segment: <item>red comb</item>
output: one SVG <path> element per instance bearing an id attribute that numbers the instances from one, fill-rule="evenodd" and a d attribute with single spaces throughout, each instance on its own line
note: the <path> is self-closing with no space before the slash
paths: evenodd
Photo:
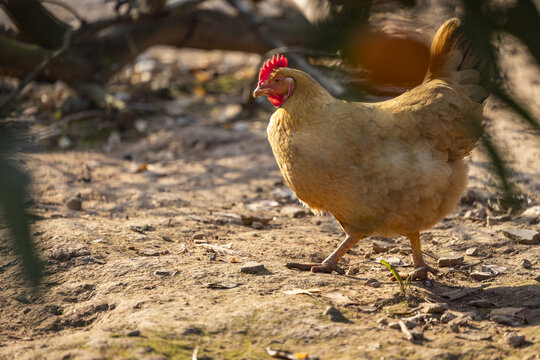
<path id="1" fill-rule="evenodd" d="M 260 70 L 259 77 L 259 85 L 261 85 L 268 77 L 274 69 L 282 67 L 286 67 L 288 66 L 288 62 L 287 58 L 282 55 L 277 54 L 277 58 L 275 54 L 272 58 L 267 60 L 261 68 Z"/>

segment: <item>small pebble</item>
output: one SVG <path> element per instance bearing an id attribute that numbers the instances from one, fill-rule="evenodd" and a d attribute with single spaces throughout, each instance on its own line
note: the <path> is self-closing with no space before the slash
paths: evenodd
<path id="1" fill-rule="evenodd" d="M 438 259 L 437 265 L 440 267 L 445 267 L 458 265 L 462 263 L 464 258 L 462 257 L 464 256 L 452 256 L 450 257 L 445 257 Z"/>
<path id="2" fill-rule="evenodd" d="M 196 233 L 198 234 L 194 234 L 192 238 L 194 240 L 199 240 L 203 239 L 205 235 L 202 233 Z"/>
<path id="3" fill-rule="evenodd" d="M 517 242 L 521 244 L 531 245 L 539 241 L 540 241 L 540 232 L 535 230 L 521 229 L 507 229 L 503 231 L 504 235 L 512 240 Z"/>
<path id="4" fill-rule="evenodd" d="M 140 336 L 141 333 L 140 330 L 134 330 L 128 333 L 127 334 L 128 337 L 133 337 Z"/>
<path id="5" fill-rule="evenodd" d="M 468 248 L 465 252 L 466 255 L 471 256 L 476 256 L 478 253 L 478 248 L 476 247 L 471 247 L 473 248 Z"/>
<path id="6" fill-rule="evenodd" d="M 488 272 L 473 271 L 470 275 L 471 278 L 477 281 L 480 281 L 490 279 L 493 275 L 492 273 Z"/>
<path id="7" fill-rule="evenodd" d="M 160 250 L 151 248 L 147 248 L 143 251 L 143 255 L 146 256 L 158 256 L 162 255 L 162 252 Z"/>
<path id="8" fill-rule="evenodd" d="M 217 258 L 217 254 L 215 253 L 211 253 L 209 256 L 209 260 L 211 261 L 215 261 Z"/>
<path id="9" fill-rule="evenodd" d="M 449 309 L 448 305 L 444 303 L 425 303 L 420 305 L 427 313 L 432 314 L 439 314 L 443 313 Z"/>
<path id="10" fill-rule="evenodd" d="M 373 278 L 369 278 L 364 284 L 372 287 L 377 288 L 381 287 L 381 284 L 377 279 Z"/>
<path id="11" fill-rule="evenodd" d="M 447 312 L 445 312 L 441 317 L 441 322 L 446 324 L 447 323 L 448 323 L 457 317 L 457 316 L 451 313 Z"/>
<path id="12" fill-rule="evenodd" d="M 487 300 L 483 299 L 476 299 L 468 302 L 469 305 L 482 308 L 489 308 L 495 305 L 491 302 Z"/>
<path id="13" fill-rule="evenodd" d="M 164 270 L 157 270 L 153 273 L 156 275 L 163 276 L 169 276 L 172 274 L 168 271 Z"/>
<path id="14" fill-rule="evenodd" d="M 290 205 L 292 206 L 286 206 L 282 208 L 280 212 L 284 215 L 285 215 L 291 218 L 297 218 L 305 216 L 307 214 L 305 209 L 302 207 L 298 206 L 294 206 Z"/>
<path id="15" fill-rule="evenodd" d="M 532 262 L 527 259 L 523 259 L 522 266 L 523 268 L 528 269 L 532 267 Z"/>
<path id="16" fill-rule="evenodd" d="M 263 264 L 256 262 L 251 261 L 246 263 L 242 266 L 241 271 L 242 273 L 251 274 L 256 274 L 263 271 L 266 271 L 265 267 Z"/>
<path id="17" fill-rule="evenodd" d="M 73 210 L 78 211 L 82 209 L 82 199 L 79 197 L 77 196 L 69 198 L 66 202 L 66 206 L 70 209 Z"/>
<path id="18" fill-rule="evenodd" d="M 535 221 L 539 219 L 540 219 L 540 205 L 539 205 L 526 209 L 521 215 L 521 216 L 527 219 Z"/>
<path id="19" fill-rule="evenodd" d="M 521 335 L 517 333 L 511 332 L 509 332 L 505 334 L 507 341 L 512 347 L 518 347 L 522 345 L 525 341 L 525 336 Z"/>
<path id="20" fill-rule="evenodd" d="M 253 221 L 251 225 L 254 229 L 262 229 L 264 228 L 264 224 L 258 221 Z"/>
<path id="21" fill-rule="evenodd" d="M 372 245 L 373 250 L 377 253 L 381 253 L 386 252 L 393 248 L 394 246 L 393 244 L 385 243 L 387 242 L 378 241 L 374 241 Z"/>
<path id="22" fill-rule="evenodd" d="M 511 326 L 517 326 L 522 325 L 522 320 L 518 318 L 512 316 L 504 315 L 490 315 L 490 320 L 500 324 Z"/>

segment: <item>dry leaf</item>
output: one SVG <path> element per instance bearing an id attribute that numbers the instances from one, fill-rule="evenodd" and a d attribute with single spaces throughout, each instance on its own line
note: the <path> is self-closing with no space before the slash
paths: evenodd
<path id="1" fill-rule="evenodd" d="M 300 294 L 313 295 L 316 293 L 318 293 L 322 292 L 322 290 L 317 288 L 312 288 L 314 289 L 296 289 L 285 291 L 284 292 L 285 294 L 290 295 L 296 295 Z"/>

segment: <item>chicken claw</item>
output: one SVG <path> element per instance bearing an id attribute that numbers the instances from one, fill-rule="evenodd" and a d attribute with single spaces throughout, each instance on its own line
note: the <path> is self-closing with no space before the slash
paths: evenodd
<path id="1" fill-rule="evenodd" d="M 341 275 L 344 275 L 345 271 L 340 267 L 336 264 L 314 263 L 302 264 L 304 263 L 286 263 L 286 267 L 290 269 L 297 269 L 303 271 L 310 271 L 316 273 L 316 272 L 325 273 L 332 273 L 332 270 Z"/>
<path id="2" fill-rule="evenodd" d="M 428 272 L 429 272 L 435 275 L 438 273 L 438 270 L 426 264 L 424 266 L 416 268 L 409 274 L 405 275 L 401 275 L 402 280 L 407 280 L 405 279 L 410 278 L 412 280 L 418 280 L 422 281 L 428 279 Z M 396 281 L 396 278 L 392 275 L 393 276 L 389 279 L 392 281 Z"/>

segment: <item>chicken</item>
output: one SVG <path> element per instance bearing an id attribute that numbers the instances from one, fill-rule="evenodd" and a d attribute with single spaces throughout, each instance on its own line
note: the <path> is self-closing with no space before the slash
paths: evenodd
<path id="1" fill-rule="evenodd" d="M 377 103 L 348 102 L 334 98 L 309 75 L 299 70 L 288 68 L 286 58 L 278 55 L 264 64 L 259 75 L 259 83 L 253 96 L 266 96 L 277 109 L 271 117 L 267 130 L 268 139 L 284 179 L 300 200 L 317 214 L 331 213 L 343 228 L 346 238 L 332 254 L 319 264 L 288 263 L 286 267 L 317 272 L 344 273 L 338 262 L 359 240 L 373 234 L 385 236 L 403 235 L 410 239 L 414 266 L 413 279 L 426 279 L 429 271 L 436 274 L 437 270 L 427 265 L 422 256 L 419 231 L 432 227 L 455 207 L 465 187 L 467 178 L 467 165 L 464 159 L 474 148 L 482 131 L 482 104 L 489 93 L 479 85 L 481 73 L 485 72 L 464 36 L 459 19 L 454 18 L 447 21 L 437 32 L 431 45 L 429 69 L 422 84 L 393 99 Z"/>

